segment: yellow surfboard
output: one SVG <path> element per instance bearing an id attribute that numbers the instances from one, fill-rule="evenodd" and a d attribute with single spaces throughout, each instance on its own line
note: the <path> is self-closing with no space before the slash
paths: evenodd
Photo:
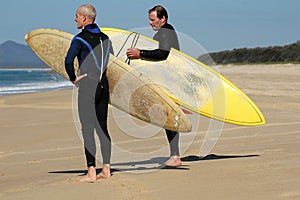
<path id="1" fill-rule="evenodd" d="M 155 83 L 159 84 L 162 89 L 178 104 L 197 113 L 214 119 L 237 125 L 254 126 L 265 124 L 265 120 L 263 115 L 259 109 L 251 99 L 235 85 L 220 74 L 199 61 L 184 53 L 174 49 L 172 49 L 167 59 L 163 61 L 153 61 L 138 59 L 130 60 L 130 65 L 135 69 L 143 74 Z M 114 28 L 102 28 L 101 30 L 109 36 L 112 41 L 115 52 L 118 52 L 117 57 L 125 61 L 127 59 L 126 50 L 133 46 L 142 49 L 154 49 L 158 48 L 158 42 L 146 36 L 125 30 Z"/>
<path id="2" fill-rule="evenodd" d="M 118 58 L 112 55 L 110 55 L 107 71 L 107 75 L 110 87 L 110 103 L 114 106 L 142 120 L 163 128 L 170 130 L 182 132 L 190 132 L 192 128 L 190 121 L 176 103 L 168 97 L 168 95 L 155 84 L 150 81 L 142 74 L 134 69 Z M 70 45 L 73 35 L 59 30 L 47 28 L 42 28 L 30 32 L 25 36 L 25 40 L 38 57 L 46 63 L 51 68 L 56 72 L 65 78 L 69 79 L 64 66 L 64 60 Z M 78 62 L 75 60 L 75 66 L 78 70 Z"/>

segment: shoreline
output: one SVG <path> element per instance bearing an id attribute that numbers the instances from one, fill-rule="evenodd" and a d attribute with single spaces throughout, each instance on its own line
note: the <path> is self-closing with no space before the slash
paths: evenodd
<path id="1" fill-rule="evenodd" d="M 26 92 L 22 93 L 6 94 L 0 94 L 0 98 L 3 97 L 9 96 L 22 95 L 28 95 L 36 93 L 41 93 L 54 91 L 69 90 L 73 90 L 71 89 L 73 88 L 71 84 L 70 87 L 63 88 L 57 89 L 58 88 L 54 89 L 49 89 L 51 90 L 47 89 L 38 91 Z"/>
<path id="2" fill-rule="evenodd" d="M 28 94 L 41 91 L 50 91 L 59 89 L 70 88 L 72 87 L 72 84 L 68 81 L 64 79 L 60 76 L 51 72 L 50 68 L 43 69 L 29 68 L 25 68 L 21 69 L 0 69 L 1 75 L 0 92 L 0 96 L 3 96 L 19 94 Z"/>
<path id="3" fill-rule="evenodd" d="M 0 68 L 0 72 L 2 70 L 21 70 L 19 71 L 24 70 L 51 70 L 51 68 L 45 68 L 47 67 L 43 68 L 6 68 L 2 67 L 4 68 Z"/>

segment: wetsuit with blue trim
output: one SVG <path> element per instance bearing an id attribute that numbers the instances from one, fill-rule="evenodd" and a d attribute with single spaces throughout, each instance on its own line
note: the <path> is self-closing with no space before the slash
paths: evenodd
<path id="1" fill-rule="evenodd" d="M 89 24 L 78 34 L 73 39 L 65 59 L 65 69 L 71 81 L 76 81 L 76 73 L 74 69 L 74 59 L 77 57 L 79 64 L 79 75 L 87 74 L 87 76 L 79 81 L 78 102 L 78 106 L 79 118 L 81 123 L 86 159 L 88 167 L 96 166 L 95 158 L 96 152 L 96 145 L 94 135 L 94 129 L 100 139 L 101 153 L 103 160 L 103 164 L 110 164 L 111 154 L 111 139 L 107 127 L 107 118 L 109 98 L 109 87 L 106 75 L 106 69 L 109 57 L 109 53 L 113 53 L 111 42 L 106 34 L 104 34 L 96 24 Z"/>
<path id="2" fill-rule="evenodd" d="M 160 28 L 154 36 L 153 39 L 159 42 L 159 46 L 158 49 L 150 50 L 140 50 L 140 57 L 143 59 L 147 59 L 156 61 L 163 60 L 167 59 L 171 48 L 176 48 L 174 49 L 180 50 L 179 43 L 177 35 L 173 26 L 167 23 Z M 178 132 L 171 131 L 166 129 L 166 133 L 170 147 L 170 152 L 171 156 L 179 156 L 179 136 Z"/>

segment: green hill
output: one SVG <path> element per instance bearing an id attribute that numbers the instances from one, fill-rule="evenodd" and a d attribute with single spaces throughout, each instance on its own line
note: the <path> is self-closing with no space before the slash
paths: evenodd
<path id="1" fill-rule="evenodd" d="M 277 46 L 250 48 L 244 48 L 222 51 L 218 52 L 210 53 L 207 55 L 203 55 L 198 58 L 201 61 L 205 63 L 205 60 L 207 60 L 208 55 L 211 57 L 216 64 L 247 64 L 252 63 L 250 64 L 267 63 L 296 63 L 300 62 L 300 40 L 295 43 L 283 46 Z"/>

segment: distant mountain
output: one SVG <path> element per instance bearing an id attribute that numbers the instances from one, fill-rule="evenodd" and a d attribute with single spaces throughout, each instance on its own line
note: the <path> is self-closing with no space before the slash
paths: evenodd
<path id="1" fill-rule="evenodd" d="M 29 46 L 20 44 L 13 41 L 6 41 L 0 45 L 0 68 L 43 68 L 48 66 L 36 56 Z"/>

